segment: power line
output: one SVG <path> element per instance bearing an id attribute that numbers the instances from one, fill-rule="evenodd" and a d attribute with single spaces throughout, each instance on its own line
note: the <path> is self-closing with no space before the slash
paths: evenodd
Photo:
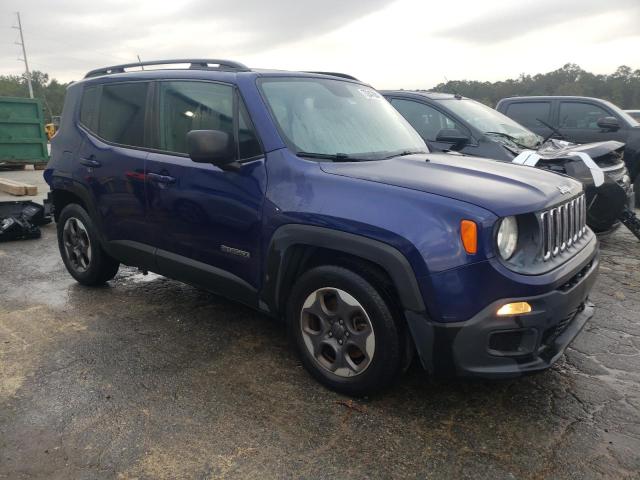
<path id="1" fill-rule="evenodd" d="M 33 99 L 34 97 L 31 76 L 28 63 L 22 28 L 20 16 L 20 12 L 16 12 L 17 20 L 18 24 L 17 27 L 14 26 L 13 28 L 18 28 L 20 37 L 20 42 L 14 42 L 21 46 L 23 54 L 23 59 L 25 66 L 26 74 L 28 85 L 30 98 Z"/>

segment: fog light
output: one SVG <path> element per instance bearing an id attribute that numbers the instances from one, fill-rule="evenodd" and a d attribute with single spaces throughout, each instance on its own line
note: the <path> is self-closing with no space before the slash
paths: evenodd
<path id="1" fill-rule="evenodd" d="M 497 312 L 497 316 L 509 316 L 523 314 L 528 313 L 532 311 L 531 305 L 527 302 L 513 302 L 515 303 L 504 304 Z"/>

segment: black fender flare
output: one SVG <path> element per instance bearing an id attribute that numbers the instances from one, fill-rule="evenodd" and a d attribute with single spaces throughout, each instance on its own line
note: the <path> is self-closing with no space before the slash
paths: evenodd
<path id="1" fill-rule="evenodd" d="M 289 259 L 288 251 L 291 247 L 299 245 L 331 249 L 370 261 L 385 270 L 394 283 L 403 309 L 418 312 L 425 312 L 425 306 L 415 274 L 406 257 L 396 248 L 386 243 L 363 236 L 323 227 L 297 224 L 287 224 L 277 229 L 272 237 L 267 251 L 263 287 L 260 294 L 261 305 L 273 313 L 278 313 L 282 292 L 283 274 L 286 270 Z"/>
<path id="2" fill-rule="evenodd" d="M 49 194 L 52 201 L 58 191 L 73 195 L 81 200 L 89 215 L 97 227 L 98 232 L 98 237 L 102 246 L 105 250 L 109 251 L 109 246 L 104 237 L 101 219 L 97 212 L 97 208 L 89 191 L 80 183 L 70 177 L 64 176 L 60 176 L 56 180 Z M 55 211 L 56 218 L 62 212 Z"/>

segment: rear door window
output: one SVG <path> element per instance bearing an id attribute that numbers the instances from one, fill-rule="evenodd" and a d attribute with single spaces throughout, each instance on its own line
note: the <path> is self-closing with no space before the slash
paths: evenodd
<path id="1" fill-rule="evenodd" d="M 102 139 L 122 145 L 144 147 L 146 103 L 148 82 L 133 82 L 118 84 L 106 84 L 102 86 L 102 93 L 100 98 L 96 132 Z"/>
<path id="2" fill-rule="evenodd" d="M 570 102 L 564 101 L 560 103 L 559 118 L 559 124 L 560 128 L 568 128 L 583 129 L 599 131 L 600 129 L 597 124 L 598 120 L 604 117 L 611 116 L 611 114 L 603 108 L 595 104 L 580 102 Z"/>
<path id="3" fill-rule="evenodd" d="M 464 131 L 453 119 L 434 108 L 430 106 L 416 101 L 400 99 L 391 99 L 391 103 L 423 138 L 428 141 L 436 141 L 437 134 L 443 129 L 456 129 Z"/>
<path id="4" fill-rule="evenodd" d="M 505 111 L 506 115 L 522 125 L 531 129 L 538 128 L 542 126 L 538 119 L 542 120 L 548 123 L 550 122 L 551 102 L 518 102 L 516 103 L 510 103 Z"/>

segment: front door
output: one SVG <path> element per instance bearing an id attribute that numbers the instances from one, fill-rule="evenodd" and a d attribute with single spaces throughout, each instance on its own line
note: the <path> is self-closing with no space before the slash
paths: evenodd
<path id="1" fill-rule="evenodd" d="M 148 212 L 147 219 L 153 231 L 152 241 L 158 249 L 156 254 L 160 272 L 217 290 L 231 286 L 233 291 L 219 292 L 238 298 L 238 290 L 248 286 L 257 287 L 259 278 L 261 217 L 266 182 L 265 159 L 247 114 L 234 87 L 226 84 L 200 81 L 163 81 L 156 84 L 155 116 L 157 136 L 155 140 L 157 150 L 147 157 L 145 171 Z M 224 171 L 211 164 L 193 162 L 187 155 L 186 133 L 192 130 L 223 130 L 235 139 L 238 159 L 243 163 L 239 171 Z M 216 276 L 221 282 L 216 287 Z"/>
<path id="2" fill-rule="evenodd" d="M 584 101 L 561 101 L 559 106 L 558 129 L 568 141 L 576 143 L 585 143 L 605 141 L 610 140 L 625 141 L 626 133 L 623 123 L 618 131 L 606 131 L 600 128 L 596 123 L 602 118 L 616 115 L 601 106 L 596 104 Z"/>
<path id="3" fill-rule="evenodd" d="M 450 129 L 456 129 L 462 133 L 470 136 L 470 132 L 452 118 L 441 111 L 431 106 L 424 103 L 411 100 L 392 98 L 390 102 L 402 115 L 420 135 L 425 141 L 431 151 L 447 151 L 451 149 L 452 144 L 448 142 L 438 141 L 437 137 L 441 130 Z M 470 144 L 464 148 L 473 148 Z M 473 152 L 464 152 L 473 155 Z"/>

